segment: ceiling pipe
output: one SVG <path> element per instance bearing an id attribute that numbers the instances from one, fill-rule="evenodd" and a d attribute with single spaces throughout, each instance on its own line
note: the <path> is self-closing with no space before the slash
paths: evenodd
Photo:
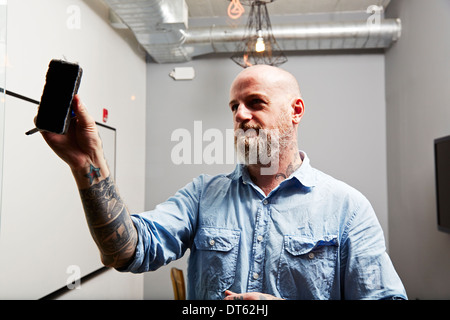
<path id="1" fill-rule="evenodd" d="M 366 21 L 356 22 L 341 22 L 308 24 L 272 25 L 273 34 L 279 45 L 283 51 L 326 50 L 387 48 L 394 42 L 398 40 L 401 34 L 401 21 L 398 19 L 388 19 L 380 21 L 379 25 L 373 26 L 366 23 Z M 192 28 L 185 31 L 184 34 L 183 46 L 189 55 L 194 56 L 211 53 L 234 52 L 237 43 L 242 41 L 245 29 L 243 27 L 234 29 L 227 27 L 220 27 L 215 26 L 208 28 Z"/>
<path id="2" fill-rule="evenodd" d="M 238 42 L 242 41 L 245 33 L 245 27 L 214 26 L 188 28 L 188 9 L 184 0 L 105 0 L 111 9 L 134 33 L 138 41 L 153 59 L 156 63 L 173 63 L 190 61 L 193 57 L 213 53 L 233 53 Z M 401 35 L 401 21 L 397 19 L 383 19 L 376 24 L 372 24 L 365 21 L 332 22 L 280 25 L 272 25 L 273 34 L 280 47 L 284 51 L 366 49 L 382 49 L 389 48 Z"/>

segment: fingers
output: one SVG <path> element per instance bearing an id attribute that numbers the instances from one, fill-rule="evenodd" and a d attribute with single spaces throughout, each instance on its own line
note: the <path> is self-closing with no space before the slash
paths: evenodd
<path id="1" fill-rule="evenodd" d="M 229 290 L 226 290 L 225 292 L 225 296 L 229 296 L 230 295 L 235 294 L 235 293 Z"/>
<path id="2" fill-rule="evenodd" d="M 238 294 L 233 292 L 229 290 L 226 290 L 225 292 L 225 296 L 224 300 L 244 300 L 245 298 L 244 294 Z"/>
<path id="3" fill-rule="evenodd" d="M 43 131 L 40 131 L 40 132 L 44 139 L 47 143 L 48 144 L 52 147 L 54 143 L 61 139 L 60 136 L 62 136 L 55 133 Z"/>
<path id="4" fill-rule="evenodd" d="M 225 290 L 225 296 L 224 300 L 280 300 L 282 299 L 269 294 L 265 294 L 257 292 L 252 292 L 244 293 L 238 294 L 240 293 L 235 293 L 229 290 Z"/>

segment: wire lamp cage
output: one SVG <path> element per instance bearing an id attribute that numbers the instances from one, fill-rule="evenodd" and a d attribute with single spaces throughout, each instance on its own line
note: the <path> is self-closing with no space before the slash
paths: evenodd
<path id="1" fill-rule="evenodd" d="M 231 57 L 232 60 L 239 65 L 244 68 L 254 65 L 263 64 L 275 66 L 279 66 L 287 61 L 287 57 L 286 57 L 277 43 L 272 31 L 272 28 L 266 4 L 275 1 L 273 0 L 241 0 L 241 4 L 249 5 L 251 6 L 247 22 L 243 39 L 237 44 L 235 52 Z"/>

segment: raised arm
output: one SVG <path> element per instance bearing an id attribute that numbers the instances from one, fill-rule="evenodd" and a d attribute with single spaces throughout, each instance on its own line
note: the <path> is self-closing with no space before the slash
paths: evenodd
<path id="1" fill-rule="evenodd" d="M 126 266 L 134 254 L 137 241 L 137 233 L 127 209 L 117 190 L 104 157 L 102 145 L 95 122 L 88 112 L 77 94 L 73 102 L 73 107 L 76 117 L 72 120 L 68 133 L 64 135 L 42 132 L 43 137 L 56 154 L 70 166 L 79 190 L 90 232 L 100 251 L 102 263 L 107 266 L 118 268 Z"/>

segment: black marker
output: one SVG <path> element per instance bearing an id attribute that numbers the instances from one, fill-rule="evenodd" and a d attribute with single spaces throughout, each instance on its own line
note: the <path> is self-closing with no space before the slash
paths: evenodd
<path id="1" fill-rule="evenodd" d="M 35 128 L 33 129 L 32 129 L 26 132 L 25 134 L 27 135 L 31 135 L 39 131 L 39 129 Z"/>
<path id="2" fill-rule="evenodd" d="M 30 130 L 25 133 L 28 136 L 40 131 L 38 128 L 34 128 Z M 71 110 L 71 118 L 72 120 L 75 116 L 75 114 L 73 110 Z"/>

